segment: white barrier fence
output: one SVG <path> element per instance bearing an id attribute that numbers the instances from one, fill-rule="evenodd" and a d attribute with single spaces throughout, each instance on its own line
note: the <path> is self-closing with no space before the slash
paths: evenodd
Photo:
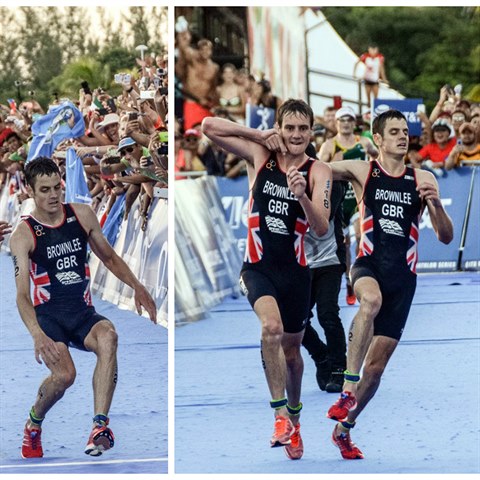
<path id="1" fill-rule="evenodd" d="M 116 242 L 113 246 L 117 254 L 123 259 L 154 298 L 157 308 L 157 323 L 168 328 L 168 273 L 168 229 L 168 202 L 161 198 L 154 198 L 149 210 L 149 219 L 145 231 L 141 230 L 140 202 L 138 197 L 132 207 L 128 220 L 122 220 Z M 110 272 L 104 266 L 92 252 L 89 260 L 92 281 L 91 288 L 93 293 L 98 294 L 101 298 L 114 304 L 121 308 L 136 312 L 132 289 L 119 280 Z M 0 191 L 0 219 L 6 220 L 15 227 L 22 215 L 26 215 L 32 211 L 34 202 L 30 199 L 19 205 L 16 195 L 10 195 L 6 187 Z M 4 251 L 9 252 L 9 235 L 1 247 Z"/>
<path id="2" fill-rule="evenodd" d="M 215 177 L 205 176 L 194 180 L 190 179 L 175 181 L 175 320 L 176 325 L 203 318 L 207 315 L 207 311 L 228 295 L 239 296 L 238 277 L 242 262 L 233 233 L 226 220 Z"/>

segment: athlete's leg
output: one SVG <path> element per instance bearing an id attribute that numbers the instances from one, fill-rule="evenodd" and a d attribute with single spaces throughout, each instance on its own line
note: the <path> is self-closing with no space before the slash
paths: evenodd
<path id="1" fill-rule="evenodd" d="M 95 353 L 97 357 L 97 362 L 93 377 L 94 405 L 94 414 L 102 414 L 107 416 L 110 408 L 117 380 L 117 344 L 118 336 L 112 323 L 107 320 L 102 320 L 94 325 L 85 339 L 84 344 L 86 349 Z"/>
<path id="2" fill-rule="evenodd" d="M 282 346 L 284 352 L 286 364 L 286 388 L 288 403 L 291 407 L 296 407 L 300 405 L 301 388 L 304 366 L 303 360 L 300 349 L 304 331 L 297 333 L 283 333 Z M 291 418 L 294 424 L 298 423 L 298 416 L 295 416 Z"/>
<path id="3" fill-rule="evenodd" d="M 276 300 L 270 296 L 262 296 L 254 303 L 254 310 L 261 322 L 261 348 L 262 358 L 265 374 L 272 399 L 281 399 L 285 397 L 286 379 L 286 364 L 284 352 L 282 348 L 282 337 L 284 332 L 279 309 Z M 279 414 L 286 415 L 286 406 L 275 411 Z"/>
<path id="4" fill-rule="evenodd" d="M 348 422 L 353 423 L 358 416 L 375 394 L 380 384 L 381 378 L 385 368 L 398 343 L 398 340 L 384 336 L 374 336 L 372 340 L 366 356 L 361 381 L 358 383 L 356 396 L 357 402 L 357 407 L 348 414 Z"/>
<path id="5" fill-rule="evenodd" d="M 65 392 L 74 382 L 76 376 L 76 372 L 74 364 L 67 346 L 61 342 L 55 342 L 59 353 L 59 360 L 53 363 L 45 361 L 46 366 L 50 369 L 51 373 L 42 383 L 38 391 L 38 394 L 33 408 L 35 417 L 40 420 L 44 418 L 46 414 L 53 406 L 56 402 L 62 398 Z M 30 429 L 33 425 L 29 418 L 27 424 Z"/>
<path id="6" fill-rule="evenodd" d="M 374 319 L 379 311 L 382 303 L 382 297 L 378 282 L 372 277 L 365 276 L 358 279 L 355 283 L 354 287 L 355 293 L 360 303 L 360 307 L 351 324 L 348 337 L 347 364 L 347 370 L 355 375 L 359 373 L 368 350 L 373 336 Z M 344 382 L 344 390 L 351 391 L 354 395 L 357 387 L 356 383 Z"/>

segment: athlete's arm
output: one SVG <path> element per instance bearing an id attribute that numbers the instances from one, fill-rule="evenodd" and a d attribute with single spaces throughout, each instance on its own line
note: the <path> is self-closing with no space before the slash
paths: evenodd
<path id="1" fill-rule="evenodd" d="M 331 168 L 332 170 L 333 180 L 338 180 L 349 181 L 353 182 L 357 181 L 363 185 L 367 175 L 369 168 L 368 163 L 355 160 L 344 160 L 342 161 L 335 161 L 330 163 Z"/>
<path id="2" fill-rule="evenodd" d="M 286 148 L 275 130 L 262 131 L 244 126 L 237 123 L 224 119 L 212 117 L 206 117 L 202 123 L 202 129 L 204 134 L 219 146 L 232 153 L 245 159 L 248 163 L 253 164 L 255 158 L 267 159 L 270 150 L 286 153 Z"/>
<path id="3" fill-rule="evenodd" d="M 423 170 L 416 170 L 418 181 L 417 190 L 419 193 L 422 200 L 426 203 L 429 213 L 432 225 L 437 237 L 442 243 L 449 244 L 453 238 L 453 224 L 451 219 L 448 215 L 443 207 L 439 194 L 438 184 L 433 174 L 430 172 Z"/>
<path id="4" fill-rule="evenodd" d="M 308 223 L 316 235 L 321 236 L 325 234 L 328 230 L 331 206 L 331 198 L 332 178 L 331 169 L 325 163 L 319 162 L 315 162 L 312 166 L 310 175 L 312 188 L 312 197 L 311 201 L 305 193 L 306 185 L 306 179 L 294 166 L 290 167 L 287 172 L 287 182 L 290 189 L 294 194 L 305 212 Z"/>
<path id="5" fill-rule="evenodd" d="M 379 152 L 370 139 L 366 137 L 362 137 L 361 141 L 364 145 L 364 147 L 368 155 L 373 158 L 377 158 L 379 156 Z"/>
<path id="6" fill-rule="evenodd" d="M 318 157 L 320 161 L 328 163 L 331 162 L 332 158 L 333 145 L 331 140 L 326 140 L 322 145 L 319 152 Z"/>
<path id="7" fill-rule="evenodd" d="M 45 334 L 38 323 L 35 310 L 33 306 L 30 294 L 29 261 L 29 252 L 33 250 L 34 246 L 33 236 L 28 227 L 23 221 L 17 227 L 11 237 L 11 253 L 14 266 L 14 270 L 17 294 L 16 298 L 18 310 L 23 321 L 34 341 L 34 350 L 36 361 L 41 364 L 43 360 L 47 366 L 54 363 L 60 359 L 60 354 L 54 341 Z"/>
<path id="8" fill-rule="evenodd" d="M 88 241 L 93 251 L 105 265 L 114 275 L 133 289 L 135 293 L 135 303 L 139 316 L 142 312 L 142 306 L 145 308 L 151 320 L 156 323 L 156 316 L 157 312 L 154 300 L 143 285 L 139 281 L 124 261 L 114 250 L 108 242 L 103 233 L 96 217 L 93 211 L 88 205 L 78 204 L 74 204 L 73 207 L 83 227 L 88 234 Z"/>

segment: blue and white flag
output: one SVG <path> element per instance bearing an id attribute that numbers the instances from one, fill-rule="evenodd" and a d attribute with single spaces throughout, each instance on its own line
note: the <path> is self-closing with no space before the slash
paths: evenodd
<path id="1" fill-rule="evenodd" d="M 106 220 L 102 229 L 104 235 L 107 239 L 111 246 L 115 245 L 118 235 L 123 220 L 125 201 L 126 203 L 126 194 L 121 194 L 123 195 L 118 196 L 108 215 Z"/>
<path id="2" fill-rule="evenodd" d="M 58 105 L 50 107 L 49 112 L 33 123 L 32 127 L 33 139 L 30 146 L 26 163 L 40 156 L 45 156 L 51 158 L 56 146 L 65 139 L 81 137 L 85 132 L 85 126 L 82 114 L 71 101 L 66 101 Z"/>
<path id="3" fill-rule="evenodd" d="M 83 163 L 76 153 L 74 148 L 70 146 L 67 150 L 65 166 L 66 164 L 66 181 L 65 200 L 67 204 L 73 202 L 78 203 L 91 204 L 92 200 L 86 181 Z"/>

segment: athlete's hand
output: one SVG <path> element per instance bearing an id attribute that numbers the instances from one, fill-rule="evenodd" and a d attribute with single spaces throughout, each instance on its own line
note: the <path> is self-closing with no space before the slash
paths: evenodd
<path id="1" fill-rule="evenodd" d="M 48 366 L 57 362 L 60 360 L 60 353 L 55 342 L 50 338 L 42 332 L 37 335 L 33 337 L 34 343 L 34 349 L 36 361 L 40 364 L 42 364 L 41 358 L 44 362 Z"/>
<path id="2" fill-rule="evenodd" d="M 12 232 L 11 231 L 12 226 L 7 222 L 3 221 L 0 221 L 0 242 L 4 240 L 4 236 Z"/>
<path id="3" fill-rule="evenodd" d="M 282 138 L 276 129 L 270 129 L 262 132 L 262 137 L 265 147 L 271 151 L 278 152 L 283 154 L 287 153 L 287 149 L 284 143 Z"/>
<path id="4" fill-rule="evenodd" d="M 305 194 L 306 184 L 306 179 L 304 175 L 300 172 L 299 172 L 295 166 L 291 166 L 287 171 L 287 183 L 289 188 L 294 195 L 299 199 Z"/>
<path id="5" fill-rule="evenodd" d="M 427 182 L 423 182 L 418 185 L 416 189 L 419 193 L 422 200 L 426 201 L 430 201 L 433 207 L 440 207 L 442 206 L 438 191 L 434 184 Z"/>
<path id="6" fill-rule="evenodd" d="M 156 323 L 157 309 L 155 303 L 153 299 L 149 293 L 143 285 L 139 285 L 139 286 L 135 288 L 135 304 L 139 315 L 143 314 L 142 313 L 142 306 L 144 307 L 148 314 L 152 322 Z"/>

